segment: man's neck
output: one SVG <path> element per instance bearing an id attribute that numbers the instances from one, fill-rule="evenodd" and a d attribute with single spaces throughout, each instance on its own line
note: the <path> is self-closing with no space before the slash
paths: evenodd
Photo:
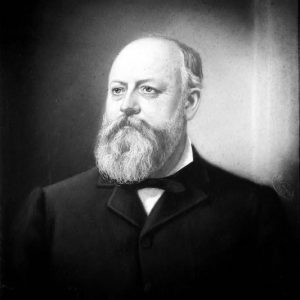
<path id="1" fill-rule="evenodd" d="M 189 137 L 187 136 L 186 138 L 185 147 L 181 156 L 179 160 L 175 166 L 166 176 L 170 176 L 176 173 L 183 168 L 189 164 L 193 162 L 193 151 L 191 141 Z"/>
<path id="2" fill-rule="evenodd" d="M 151 177 L 154 178 L 159 178 L 168 176 L 178 171 L 177 168 L 178 165 L 187 147 L 190 147 L 190 142 L 188 139 L 187 134 L 184 134 L 175 150 L 166 163 L 160 170 L 154 173 Z"/>

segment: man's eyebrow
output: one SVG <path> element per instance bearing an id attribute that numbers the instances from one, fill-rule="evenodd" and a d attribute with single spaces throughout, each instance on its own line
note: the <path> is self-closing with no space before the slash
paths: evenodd
<path id="1" fill-rule="evenodd" d="M 158 79 L 156 78 L 147 78 L 143 79 L 136 81 L 136 85 L 145 84 L 143 83 L 152 82 L 158 82 Z M 127 86 L 129 84 L 121 80 L 115 79 L 110 82 L 110 85 L 115 83 Z M 165 85 L 167 83 L 163 82 L 159 82 Z"/>
<path id="2" fill-rule="evenodd" d="M 112 80 L 111 83 L 118 83 L 123 85 L 127 85 L 128 84 L 123 81 L 119 80 Z"/>

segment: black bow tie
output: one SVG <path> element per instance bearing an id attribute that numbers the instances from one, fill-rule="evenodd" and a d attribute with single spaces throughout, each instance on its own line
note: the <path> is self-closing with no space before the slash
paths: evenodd
<path id="1" fill-rule="evenodd" d="M 161 189 L 175 193 L 182 192 L 186 189 L 183 183 L 178 180 L 175 176 L 168 176 L 170 177 L 160 178 L 150 178 L 145 180 L 138 183 L 128 184 L 121 185 L 122 187 L 130 189 L 137 190 L 145 188 L 157 188 Z"/>

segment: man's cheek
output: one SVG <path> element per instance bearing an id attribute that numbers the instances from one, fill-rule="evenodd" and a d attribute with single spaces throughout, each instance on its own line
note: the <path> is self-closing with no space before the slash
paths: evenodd
<path id="1" fill-rule="evenodd" d="M 117 119 L 118 116 L 120 111 L 117 105 L 117 102 L 115 101 L 109 100 L 111 101 L 107 101 L 105 111 L 105 115 L 108 120 L 112 120 Z"/>

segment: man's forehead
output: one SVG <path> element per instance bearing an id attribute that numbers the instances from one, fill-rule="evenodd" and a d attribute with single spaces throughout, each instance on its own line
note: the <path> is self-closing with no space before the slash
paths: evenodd
<path id="1" fill-rule="evenodd" d="M 176 44 L 170 41 L 150 38 L 146 38 L 132 42 L 121 51 L 113 63 L 110 74 L 110 80 L 114 80 L 118 76 L 157 76 L 173 76 L 171 75 L 179 72 L 177 71 L 181 68 L 183 61 L 182 55 Z"/>

